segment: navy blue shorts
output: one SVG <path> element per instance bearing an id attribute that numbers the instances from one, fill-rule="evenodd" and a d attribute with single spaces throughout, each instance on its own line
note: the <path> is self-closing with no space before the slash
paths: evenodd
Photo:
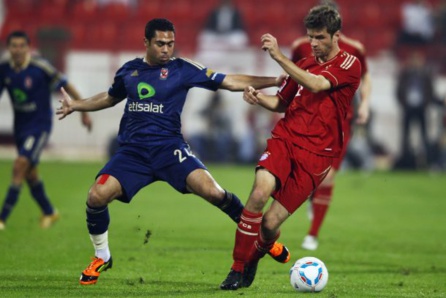
<path id="1" fill-rule="evenodd" d="M 37 132 L 32 132 L 22 137 L 17 137 L 16 141 L 16 145 L 19 156 L 23 156 L 27 158 L 30 162 L 32 166 L 38 165 L 42 151 L 46 145 L 48 141 L 50 132 L 48 131 L 35 131 Z"/>
<path id="2" fill-rule="evenodd" d="M 168 143 L 157 145 L 152 145 L 148 147 L 143 147 L 127 145 L 121 146 L 110 160 L 97 175 L 108 174 L 116 178 L 121 184 L 123 191 L 123 196 L 117 199 L 123 202 L 129 203 L 137 192 L 144 187 L 156 181 L 164 181 L 168 183 L 180 193 L 189 193 L 186 186 L 186 179 L 189 174 L 196 169 L 206 169 L 203 163 L 190 152 L 189 145 L 183 140 L 176 140 Z"/>

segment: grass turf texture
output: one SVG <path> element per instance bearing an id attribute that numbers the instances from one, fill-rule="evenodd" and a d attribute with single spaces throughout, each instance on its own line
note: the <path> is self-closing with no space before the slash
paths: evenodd
<path id="1" fill-rule="evenodd" d="M 43 162 L 39 168 L 48 193 L 60 212 L 61 220 L 49 230 L 41 230 L 38 225 L 39 211 L 25 186 L 22 191 L 19 201 L 8 222 L 7 230 L 0 232 L 0 297 L 139 297 L 290 297 L 305 295 L 295 292 L 290 286 L 288 272 L 292 262 L 284 265 L 275 262 L 267 256 L 261 261 L 256 279 L 251 287 L 233 292 L 222 292 L 218 287 L 230 269 L 235 226 L 226 215 L 194 195 L 181 195 L 162 182 L 155 183 L 139 192 L 130 205 L 115 202 L 110 205 L 111 223 L 109 235 L 114 267 L 100 276 L 98 284 L 91 286 L 79 286 L 78 279 L 93 253 L 85 223 L 85 202 L 88 189 L 102 164 Z M 309 225 L 305 205 L 284 224 L 280 240 L 290 248 L 293 260 L 311 255 L 322 259 L 327 265 L 330 276 L 328 285 L 317 297 L 446 297 L 446 224 L 445 175 L 432 176 L 427 173 L 373 173 L 368 175 L 346 172 L 338 175 L 333 204 L 320 235 L 320 248 L 315 252 L 304 251 L 299 247 Z M 244 202 L 253 184 L 253 166 L 210 166 L 210 171 L 222 186 L 236 193 Z M 0 161 L 0 195 L 2 200 L 10 179 L 11 161 Z"/>

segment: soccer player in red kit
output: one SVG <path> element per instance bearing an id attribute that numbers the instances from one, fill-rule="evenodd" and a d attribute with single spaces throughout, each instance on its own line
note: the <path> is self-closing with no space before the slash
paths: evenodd
<path id="1" fill-rule="evenodd" d="M 355 112 L 352 104 L 344 122 L 344 146 L 342 151 L 340 157 L 334 159 L 332 166 L 326 177 L 311 196 L 311 204 L 309 212 L 311 223 L 307 236 L 303 239 L 302 248 L 309 250 L 316 250 L 318 246 L 318 235 L 327 211 L 331 202 L 334 185 L 334 181 L 336 174 L 340 167 L 347 151 L 348 144 L 351 137 L 353 120 Z M 359 41 L 349 38 L 341 33 L 338 42 L 339 48 L 358 58 L 361 65 L 361 84 L 357 93 L 358 101 L 356 123 L 362 125 L 367 123 L 369 115 L 369 100 L 371 88 L 371 80 L 367 65 L 364 46 Z M 312 55 L 312 47 L 307 36 L 295 40 L 292 45 L 292 61 L 296 62 L 308 56 Z"/>
<path id="2" fill-rule="evenodd" d="M 349 110 L 354 95 L 360 83 L 361 67 L 357 58 L 339 48 L 338 43 L 341 26 L 340 14 L 330 6 L 322 5 L 311 9 L 304 21 L 311 43 L 314 56 L 309 56 L 295 64 L 280 51 L 276 38 L 270 34 L 266 34 L 261 37 L 262 47 L 283 69 L 289 76 L 276 95 L 266 95 L 250 86 L 246 87 L 243 96 L 244 100 L 252 104 L 258 104 L 267 109 L 276 112 L 285 112 L 285 116 L 276 124 L 272 131 L 272 136 L 267 142 L 267 146 L 257 165 L 254 184 L 237 226 L 231 271 L 219 287 L 224 290 L 235 290 L 242 287 L 249 287 L 254 280 L 259 260 L 267 253 L 279 237 L 281 224 L 303 203 L 322 181 L 330 170 L 334 158 L 339 157 L 344 146 L 343 133 L 343 122 Z M 271 195 L 275 199 L 263 215 L 263 209 Z"/>

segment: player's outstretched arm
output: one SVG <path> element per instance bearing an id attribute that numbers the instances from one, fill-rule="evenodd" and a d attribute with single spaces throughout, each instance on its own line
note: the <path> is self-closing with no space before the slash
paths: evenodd
<path id="1" fill-rule="evenodd" d="M 251 85 L 245 88 L 243 95 L 243 99 L 247 102 L 252 105 L 258 104 L 264 108 L 273 112 L 278 112 L 280 113 L 285 112 L 286 108 L 277 96 L 266 95 L 255 89 Z"/>
<path id="2" fill-rule="evenodd" d="M 246 86 L 251 86 L 257 89 L 261 89 L 271 87 L 279 87 L 282 83 L 286 77 L 285 75 L 281 75 L 278 77 L 265 77 L 248 75 L 240 74 L 227 74 L 220 87 L 220 88 L 232 91 L 243 91 Z"/>
<path id="3" fill-rule="evenodd" d="M 329 81 L 324 77 L 320 75 L 315 75 L 305 71 L 300 68 L 296 65 L 283 54 L 279 48 L 277 41 L 275 37 L 268 33 L 261 36 L 261 40 L 262 44 L 262 49 L 270 54 L 271 58 L 275 60 L 294 80 L 310 91 L 316 93 L 321 91 L 330 89 L 331 85 Z"/>
<path id="4" fill-rule="evenodd" d="M 85 112 L 86 111 L 94 111 L 101 110 L 115 105 L 122 100 L 109 96 L 108 92 L 103 92 L 86 99 L 73 101 L 64 88 L 60 88 L 63 95 L 63 98 L 59 100 L 61 106 L 56 110 L 56 114 L 60 116 L 59 119 L 60 120 L 64 118 L 68 115 L 75 111 Z"/>
<path id="5" fill-rule="evenodd" d="M 369 100 L 371 92 L 371 78 L 369 73 L 368 72 L 363 75 L 363 76 L 361 80 L 360 91 L 360 96 L 361 100 L 358 107 L 356 123 L 362 125 L 367 123 L 369 116 Z"/>

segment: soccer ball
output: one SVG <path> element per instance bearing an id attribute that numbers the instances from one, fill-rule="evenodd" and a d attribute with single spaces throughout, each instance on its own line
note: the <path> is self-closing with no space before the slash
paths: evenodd
<path id="1" fill-rule="evenodd" d="M 305 257 L 296 261 L 290 270 L 290 282 L 292 286 L 296 291 L 303 292 L 319 292 L 323 290 L 326 285 L 328 281 L 328 271 L 325 265 L 322 261 L 317 258 L 313 257 Z"/>

